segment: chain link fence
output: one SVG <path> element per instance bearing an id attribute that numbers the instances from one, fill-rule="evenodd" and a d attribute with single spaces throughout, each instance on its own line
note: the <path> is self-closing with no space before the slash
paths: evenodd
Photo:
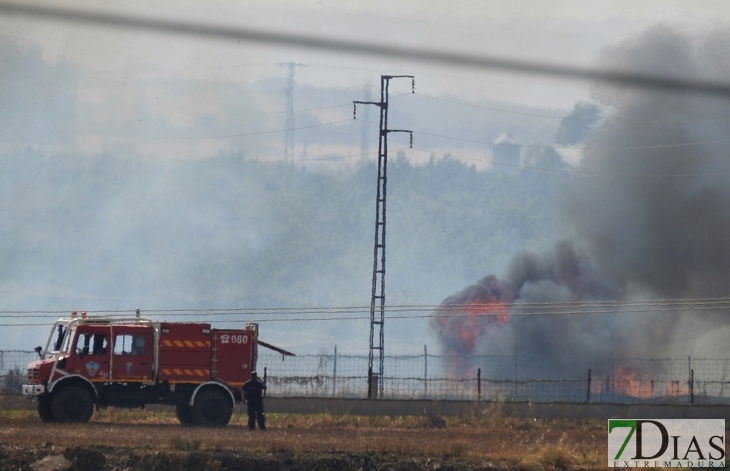
<path id="1" fill-rule="evenodd" d="M 504 401 L 608 403 L 705 404 L 730 404 L 730 359 L 679 358 L 669 359 L 644 359 L 634 358 L 612 359 L 595 369 L 589 367 L 581 377 L 556 374 L 542 376 L 530 366 L 539 362 L 529 357 L 498 356 L 492 355 L 460 357 L 424 354 L 385 357 L 384 377 L 377 379 L 382 382 L 382 398 L 393 399 L 499 400 Z M 259 356 L 258 369 L 266 375 L 269 395 L 275 397 L 307 397 L 366 398 L 368 393 L 368 356 L 338 355 L 334 352 L 293 357 L 265 353 Z"/>
<path id="2" fill-rule="evenodd" d="M 381 378 L 382 398 L 398 399 L 496 400 L 501 401 L 683 404 L 730 404 L 730 359 L 683 358 L 663 359 L 647 359 L 635 358 L 611 359 L 603 364 L 586 370 L 580 377 L 553 373 L 549 375 L 532 367 L 540 362 L 530 357 L 489 355 L 457 357 L 428 354 L 385 356 L 385 375 Z M 266 376 L 269 397 L 366 398 L 368 393 L 368 355 L 337 355 L 336 350 L 319 354 L 287 357 L 278 354 L 260 353 L 258 361 L 258 371 Z M 26 365 L 37 358 L 36 352 L 19 350 L 0 350 L 0 390 L 17 394 L 23 381 Z"/>
<path id="3" fill-rule="evenodd" d="M 0 392 L 5 393 L 20 393 L 26 372 L 26 367 L 28 363 L 38 358 L 38 354 L 32 351 L 16 350 L 0 350 Z"/>

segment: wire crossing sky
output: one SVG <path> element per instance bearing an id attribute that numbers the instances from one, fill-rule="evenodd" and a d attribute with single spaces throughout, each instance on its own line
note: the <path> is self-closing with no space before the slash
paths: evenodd
<path id="1" fill-rule="evenodd" d="M 730 83 L 688 78 L 676 78 L 653 74 L 633 73 L 629 71 L 592 70 L 564 65 L 534 62 L 470 54 L 457 51 L 444 51 L 371 42 L 350 41 L 346 39 L 293 34 L 264 30 L 258 30 L 118 14 L 111 14 L 86 10 L 0 2 L 0 14 L 23 16 L 39 19 L 87 25 L 94 25 L 167 34 L 182 35 L 238 42 L 246 42 L 299 49 L 306 49 L 345 54 L 352 53 L 367 56 L 375 55 L 389 58 L 432 63 L 450 66 L 469 67 L 529 75 L 538 75 L 568 79 L 576 79 L 603 82 L 625 86 L 726 95 L 730 95 Z"/>

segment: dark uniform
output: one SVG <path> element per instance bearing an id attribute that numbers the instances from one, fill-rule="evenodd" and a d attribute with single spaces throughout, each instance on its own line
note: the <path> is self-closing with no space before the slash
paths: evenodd
<path id="1" fill-rule="evenodd" d="M 244 384 L 242 388 L 247 403 L 248 425 L 250 430 L 254 430 L 257 421 L 261 430 L 266 430 L 265 423 L 265 419 L 263 403 L 263 392 L 266 388 L 266 385 L 258 379 L 256 372 L 251 372 L 251 379 Z"/>

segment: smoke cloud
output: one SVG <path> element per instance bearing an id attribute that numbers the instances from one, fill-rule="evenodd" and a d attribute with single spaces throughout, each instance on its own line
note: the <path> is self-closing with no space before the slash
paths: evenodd
<path id="1" fill-rule="evenodd" d="M 727 297 L 730 284 L 730 194 L 726 181 L 730 166 L 727 153 L 730 131 L 730 98 L 650 90 L 618 89 L 599 84 L 594 95 L 603 112 L 599 114 L 595 105 L 578 105 L 555 136 L 557 144 L 582 144 L 582 156 L 573 176 L 561 190 L 560 209 L 568 237 L 546 253 L 517 253 L 501 281 L 492 276 L 443 301 L 442 310 L 455 303 L 471 304 L 484 285 L 501 287 L 501 302 L 514 303 L 511 312 L 537 313 L 533 303 L 596 301 L 631 301 L 688 298 Z M 722 339 L 728 332 L 729 319 L 723 312 L 682 310 L 671 312 L 623 312 L 619 306 L 608 314 L 513 316 L 504 324 L 494 322 L 494 316 L 471 316 L 458 327 L 470 330 L 479 339 L 465 343 L 461 334 L 442 331 L 441 326 L 453 320 L 435 322 L 445 353 L 516 353 L 532 359 L 522 371 L 534 377 L 584 375 L 587 368 L 605 366 L 613 356 L 658 358 L 688 355 L 726 356 L 730 350 Z M 701 76 L 710 78 L 727 77 L 730 70 L 727 45 L 729 32 L 717 32 L 698 42 L 664 27 L 655 27 L 638 38 L 606 51 L 601 66 L 614 70 L 635 70 L 672 77 Z"/>

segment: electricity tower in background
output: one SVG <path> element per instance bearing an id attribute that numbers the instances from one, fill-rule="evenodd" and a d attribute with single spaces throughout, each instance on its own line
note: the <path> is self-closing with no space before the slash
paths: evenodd
<path id="1" fill-rule="evenodd" d="M 410 133 L 410 142 L 412 147 L 413 134 L 411 130 L 388 129 L 388 114 L 389 84 L 391 79 L 398 78 L 411 78 L 412 93 L 415 93 L 415 80 L 413 75 L 381 75 L 381 98 L 379 102 L 365 101 L 353 101 L 353 118 L 356 119 L 357 104 L 366 104 L 378 106 L 380 111 L 377 190 L 376 197 L 375 237 L 370 316 L 370 340 L 368 372 L 368 398 L 383 397 L 384 347 L 385 288 L 386 234 L 387 163 L 388 159 L 388 133 L 401 132 Z M 376 326 L 380 328 L 377 344 L 375 340 Z M 375 315 L 377 309 L 380 315 Z M 375 362 L 376 355 L 379 361 Z"/>
<path id="2" fill-rule="evenodd" d="M 288 70 L 286 87 L 283 91 L 286 97 L 286 121 L 285 130 L 286 128 L 284 155 L 287 162 L 294 159 L 294 148 L 295 144 L 294 137 L 295 122 L 294 111 L 294 102 L 293 97 L 295 82 L 295 70 L 297 66 L 305 66 L 305 64 L 290 62 L 286 63 L 280 63 L 277 65 L 286 66 Z"/>

